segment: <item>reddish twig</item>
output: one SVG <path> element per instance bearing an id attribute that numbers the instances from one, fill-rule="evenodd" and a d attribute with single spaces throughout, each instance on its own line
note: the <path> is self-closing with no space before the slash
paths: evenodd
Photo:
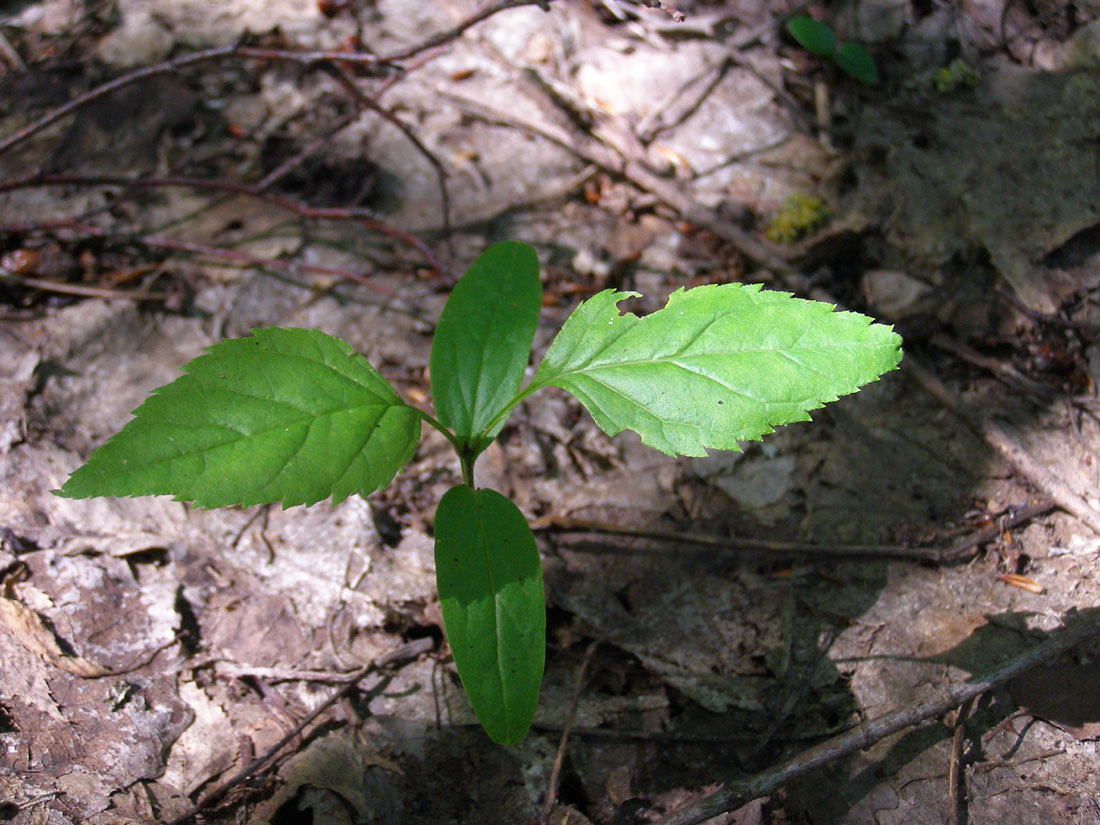
<path id="1" fill-rule="evenodd" d="M 13 233 L 24 234 L 65 229 L 74 231 L 84 236 L 102 238 L 133 243 L 150 248 L 180 251 L 218 259 L 234 261 L 259 267 L 292 273 L 303 273 L 329 276 L 353 282 L 390 297 L 397 297 L 393 290 L 375 283 L 365 276 L 350 270 L 296 262 L 253 255 L 239 250 L 229 249 L 175 239 L 149 235 L 123 235 L 109 232 L 100 227 L 69 219 L 56 219 L 36 222 L 0 224 L 0 233 Z"/>
<path id="2" fill-rule="evenodd" d="M 4 153 L 46 128 L 83 107 L 120 89 L 159 75 L 172 74 L 201 63 L 232 58 L 290 62 L 309 65 L 337 60 L 372 67 L 384 65 L 385 61 L 372 54 L 323 51 L 301 51 L 245 47 L 237 45 L 231 45 L 203 50 L 131 71 L 81 94 L 24 127 L 0 142 L 0 154 Z"/>
<path id="3" fill-rule="evenodd" d="M 466 30 L 499 12 L 513 8 L 535 5 L 549 12 L 549 4 L 555 0 L 497 0 L 472 15 L 451 28 L 430 37 L 415 46 L 392 53 L 378 60 L 383 63 L 392 64 L 408 59 L 424 51 L 447 43 L 461 36 Z"/>
<path id="4" fill-rule="evenodd" d="M 372 231 L 391 237 L 415 248 L 436 272 L 445 277 L 453 276 L 452 270 L 440 260 L 422 239 L 411 233 L 393 227 L 379 220 L 368 210 L 357 208 L 331 207 L 315 207 L 286 196 L 264 191 L 253 185 L 227 180 L 184 177 L 164 177 L 136 178 L 114 175 L 74 175 L 70 174 L 48 175 L 33 174 L 22 178 L 0 182 L 0 193 L 16 189 L 43 186 L 66 185 L 97 186 L 123 186 L 132 189 L 166 187 L 182 187 L 208 191 L 228 192 L 258 199 L 307 219 L 326 220 L 355 221 Z"/>
<path id="5" fill-rule="evenodd" d="M 237 44 L 203 50 L 137 69 L 91 89 L 34 121 L 0 142 L 0 156 L 46 128 L 90 103 L 125 87 L 158 75 L 174 73 L 201 63 L 224 59 L 254 59 L 268 61 L 292 62 L 308 66 L 323 63 L 355 64 L 368 69 L 382 70 L 397 68 L 396 63 L 442 45 L 460 36 L 465 30 L 499 12 L 510 8 L 535 4 L 546 9 L 552 0 L 498 0 L 450 29 L 432 36 L 418 44 L 384 57 L 364 52 L 348 52 L 317 50 L 303 51 L 242 46 Z"/>
<path id="6" fill-rule="evenodd" d="M 375 100 L 361 91 L 345 68 L 336 64 L 327 64 L 326 70 L 352 97 L 360 108 L 372 111 L 399 130 L 412 145 L 429 163 L 435 171 L 440 192 L 441 204 L 442 228 L 444 235 L 449 235 L 451 231 L 450 197 L 446 184 L 447 173 L 441 162 L 424 144 L 412 129 L 392 112 L 384 108 Z"/>
<path id="7" fill-rule="evenodd" d="M 355 111 L 345 114 L 332 123 L 324 133 L 308 143 L 299 151 L 278 166 L 266 175 L 255 185 L 254 190 L 258 193 L 264 192 L 291 172 L 300 166 L 312 155 L 331 140 L 333 136 L 357 119 L 359 112 Z"/>

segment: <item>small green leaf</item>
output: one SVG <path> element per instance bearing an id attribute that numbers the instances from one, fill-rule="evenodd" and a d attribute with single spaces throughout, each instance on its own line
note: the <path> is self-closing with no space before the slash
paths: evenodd
<path id="1" fill-rule="evenodd" d="M 876 85 L 879 79 L 876 66 L 873 58 L 864 46 L 856 43 L 848 42 L 843 44 L 833 57 L 836 64 L 851 77 L 866 85 Z"/>
<path id="2" fill-rule="evenodd" d="M 432 344 L 430 366 L 433 401 L 438 419 L 454 431 L 460 440 L 468 442 L 482 433 L 513 398 L 520 385 L 529 357 L 541 305 L 538 259 L 532 246 L 517 242 L 501 242 L 490 247 L 477 258 L 456 285 L 443 310 Z M 484 433 L 488 440 L 496 436 L 502 419 L 493 432 Z"/>
<path id="3" fill-rule="evenodd" d="M 458 672 L 474 711 L 489 737 L 501 744 L 514 744 L 522 739 L 533 718 L 543 672 L 545 648 L 545 607 L 540 562 L 533 536 L 522 513 L 509 499 L 494 491 L 461 485 L 451 488 L 440 501 L 435 518 L 435 553 L 438 590 L 445 627 Z"/>
<path id="4" fill-rule="evenodd" d="M 365 495 L 388 483 L 411 457 L 419 438 L 421 414 L 403 401 L 369 363 L 344 342 L 317 331 L 285 328 L 254 329 L 252 337 L 222 341 L 183 368 L 186 375 L 155 391 L 134 413 L 134 418 L 75 471 L 58 493 L 64 497 L 168 495 L 205 507 L 280 502 L 285 506 L 314 503 L 330 496 L 335 504 L 357 491 Z"/>
<path id="5" fill-rule="evenodd" d="M 612 436 L 627 428 L 639 433 L 644 443 L 671 455 L 702 456 L 708 448 L 739 450 L 738 440 L 756 440 L 780 424 L 809 419 L 808 413 L 895 368 L 900 360 L 900 337 L 889 328 L 853 312 L 835 312 L 833 305 L 794 298 L 785 292 L 761 291 L 758 285 L 723 284 L 673 292 L 664 308 L 643 318 L 618 314 L 617 303 L 635 294 L 604 291 L 583 302 L 566 321 L 523 395 L 552 384 L 568 391 L 579 399 L 605 433 Z"/>
<path id="6" fill-rule="evenodd" d="M 796 42 L 808 51 L 816 55 L 828 57 L 833 56 L 837 50 L 837 40 L 836 35 L 832 28 L 827 25 L 807 16 L 797 16 L 789 19 L 785 25 L 788 32 Z"/>

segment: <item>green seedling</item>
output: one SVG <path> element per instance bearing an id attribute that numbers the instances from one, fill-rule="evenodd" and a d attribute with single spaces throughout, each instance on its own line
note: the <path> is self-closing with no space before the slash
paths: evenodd
<path id="1" fill-rule="evenodd" d="M 797 16 L 789 19 L 786 24 L 787 31 L 796 42 L 811 53 L 831 60 L 847 74 L 865 85 L 877 85 L 879 78 L 874 60 L 866 48 L 859 44 L 850 42 L 841 43 L 832 28 L 827 25 L 807 16 Z"/>
<path id="2" fill-rule="evenodd" d="M 574 395 L 608 436 L 633 429 L 645 444 L 671 455 L 702 456 L 710 449 L 739 450 L 739 441 L 759 439 L 777 425 L 809 419 L 808 413 L 895 368 L 901 356 L 899 335 L 866 317 L 749 284 L 708 285 L 674 292 L 663 309 L 641 318 L 618 312 L 618 304 L 638 293 L 606 290 L 581 303 L 567 320 L 529 381 L 523 386 L 541 303 L 538 259 L 530 245 L 503 241 L 484 251 L 457 283 L 443 310 L 432 345 L 430 362 L 434 415 L 409 404 L 349 344 L 316 330 L 259 328 L 248 337 L 223 341 L 183 367 L 182 377 L 154 391 L 122 429 L 105 443 L 56 492 L 65 497 L 168 495 L 204 508 L 281 502 L 283 507 L 368 494 L 388 484 L 415 452 L 424 422 L 441 432 L 457 452 L 463 481 L 449 489 L 438 505 L 434 526 L 437 585 L 445 628 L 464 689 L 485 732 L 500 744 L 521 740 L 533 719 L 544 665 L 545 611 L 540 562 L 532 532 L 518 507 L 498 492 L 475 487 L 474 464 L 519 403 L 544 388 L 557 387 Z"/>

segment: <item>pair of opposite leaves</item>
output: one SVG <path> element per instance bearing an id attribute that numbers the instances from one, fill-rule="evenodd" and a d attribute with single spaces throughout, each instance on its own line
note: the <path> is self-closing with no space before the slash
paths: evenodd
<path id="1" fill-rule="evenodd" d="M 889 328 L 833 306 L 737 283 L 675 291 L 664 308 L 643 318 L 619 313 L 617 303 L 636 294 L 606 290 L 585 301 L 568 317 L 529 383 L 521 389 L 541 305 L 537 255 L 526 243 L 502 242 L 488 248 L 467 270 L 447 301 L 433 340 L 430 362 L 435 418 L 407 404 L 365 359 L 344 342 L 313 330 L 267 328 L 218 344 L 184 367 L 184 376 L 154 392 L 134 413 L 134 418 L 74 472 L 58 493 L 72 498 L 168 494 L 203 507 L 281 502 L 284 507 L 372 492 L 386 485 L 415 452 L 423 420 L 445 431 L 467 468 L 495 437 L 516 405 L 538 389 L 554 385 L 575 395 L 607 435 L 634 429 L 645 444 L 672 455 L 704 456 L 708 448 L 737 450 L 739 440 L 757 440 L 777 425 L 808 419 L 808 412 L 877 378 L 900 361 L 900 338 Z M 545 618 L 539 556 L 523 514 L 502 495 L 463 484 L 450 489 L 439 504 L 435 524 L 437 578 L 445 625 L 460 676 L 477 716 L 493 740 L 512 743 L 522 738 L 533 716 L 543 669 Z"/>

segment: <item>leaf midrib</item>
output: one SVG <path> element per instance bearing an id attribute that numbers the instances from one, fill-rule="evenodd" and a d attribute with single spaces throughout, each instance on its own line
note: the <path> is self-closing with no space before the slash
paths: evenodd
<path id="1" fill-rule="evenodd" d="M 293 422 L 284 422 L 278 425 L 249 434 L 242 433 L 229 426 L 217 424 L 172 424 L 173 427 L 186 428 L 215 428 L 235 433 L 238 437 L 213 446 L 180 453 L 167 457 L 144 462 L 141 468 L 158 466 L 194 456 L 204 457 L 209 452 L 238 443 L 238 441 L 262 437 L 289 426 L 295 426 L 305 423 L 307 427 L 307 436 L 311 425 L 322 418 L 346 411 L 381 406 L 391 409 L 405 407 L 416 412 L 415 408 L 401 402 L 396 404 L 377 404 L 373 405 L 363 404 L 340 408 Z M 104 478 L 124 477 L 127 472 L 103 474 Z M 362 452 L 370 442 L 373 436 L 372 434 L 357 452 Z M 295 454 L 302 448 L 300 443 Z M 299 408 L 287 405 L 300 412 Z"/>
<path id="2" fill-rule="evenodd" d="M 804 368 L 822 374 L 820 370 L 814 370 L 795 360 L 789 353 L 790 347 L 776 347 L 774 348 L 742 349 L 730 352 L 689 354 L 685 356 L 682 351 L 675 354 L 648 358 L 639 358 L 622 361 L 597 362 L 594 360 L 583 366 L 560 371 L 542 379 L 534 388 L 551 385 L 560 379 L 583 374 L 602 369 L 624 367 L 629 368 L 660 364 L 670 364 L 686 371 L 691 371 L 676 362 L 677 358 L 718 358 L 731 356 L 769 354 L 783 356 Z M 840 349 L 865 348 L 855 343 L 798 348 L 800 352 L 821 352 Z"/>

